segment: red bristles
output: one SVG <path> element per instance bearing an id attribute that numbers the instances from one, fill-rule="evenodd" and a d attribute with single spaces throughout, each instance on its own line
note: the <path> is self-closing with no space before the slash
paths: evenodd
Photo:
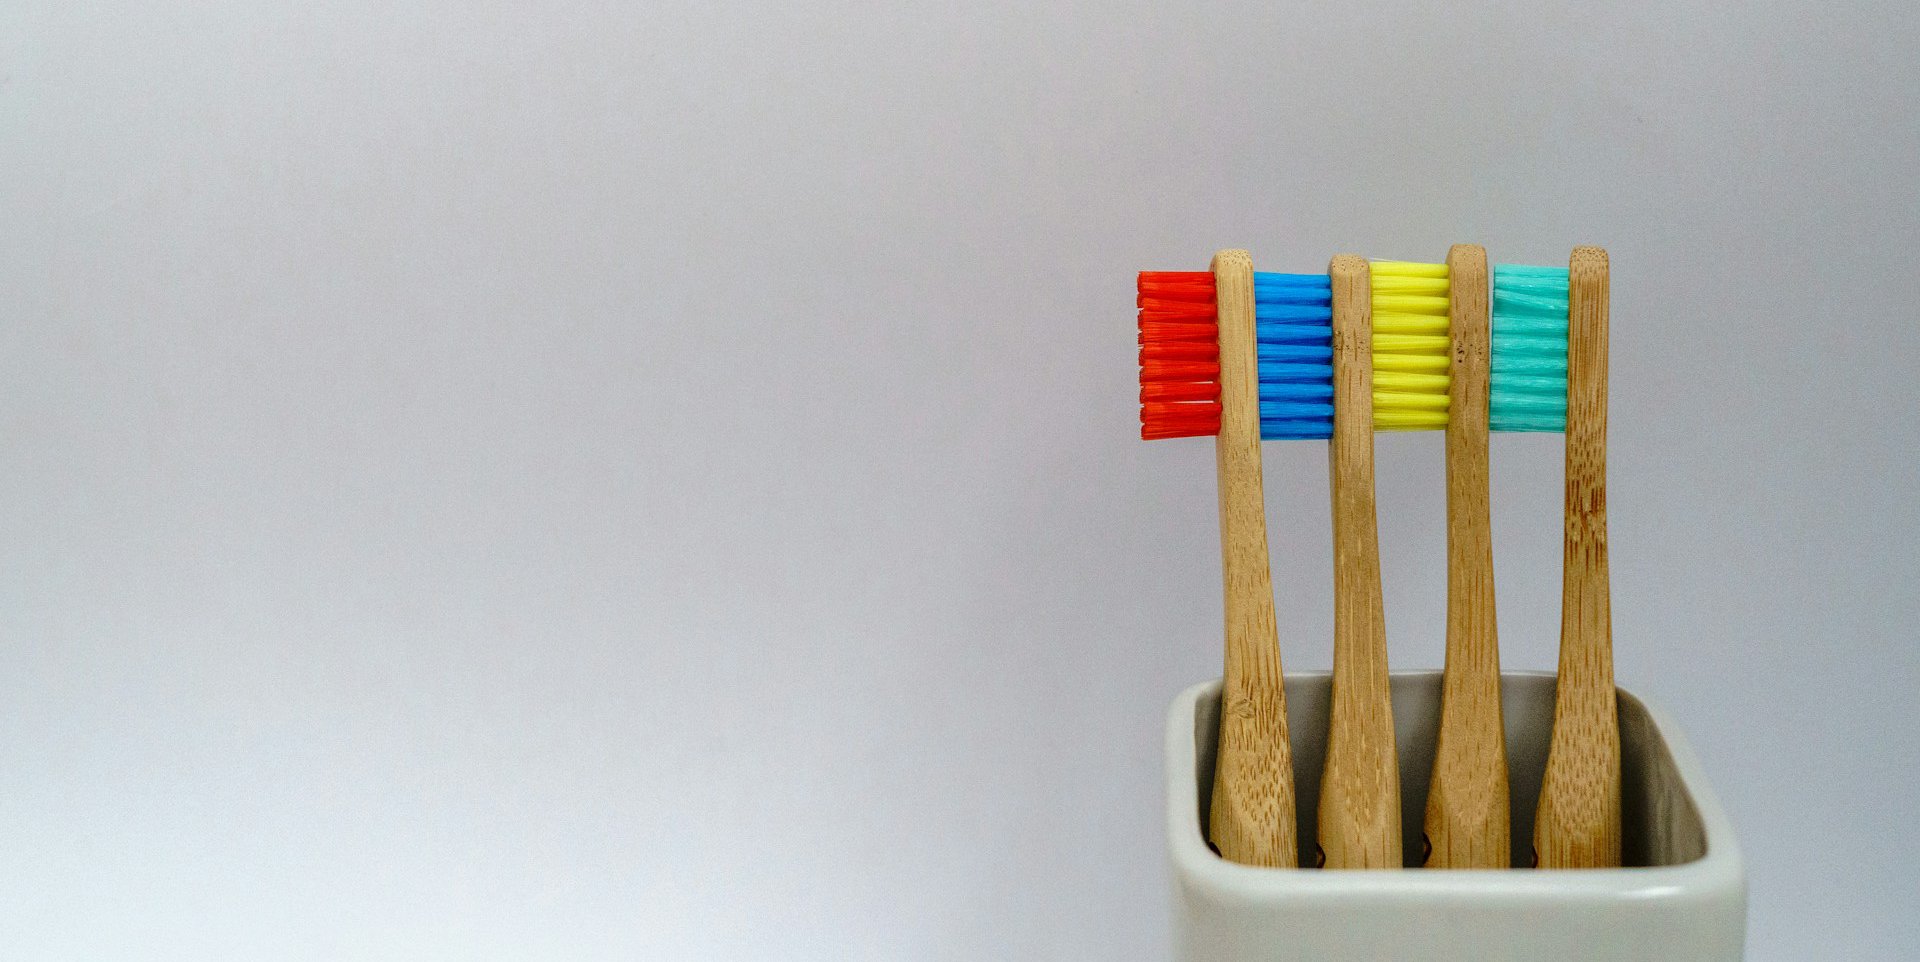
<path id="1" fill-rule="evenodd" d="M 1221 407 L 1217 401 L 1203 404 L 1179 405 L 1164 405 L 1162 410 L 1152 415 L 1143 415 L 1142 439 L 1148 440 L 1217 435 L 1219 431 Z"/>
<path id="2" fill-rule="evenodd" d="M 1143 366 L 1155 361 L 1202 361 L 1213 362 L 1217 361 L 1217 347 L 1209 343 L 1198 341 L 1173 341 L 1171 342 L 1148 342 L 1143 344 L 1140 351 L 1140 362 Z"/>
<path id="3" fill-rule="evenodd" d="M 1161 360 L 1142 358 L 1140 379 L 1144 385 L 1159 382 L 1194 382 L 1217 385 L 1218 373 L 1217 360 L 1202 361 L 1192 360 Z"/>
<path id="4" fill-rule="evenodd" d="M 1204 272 L 1140 272 L 1138 287 L 1142 439 L 1217 435 L 1220 421 L 1214 275 Z"/>
<path id="5" fill-rule="evenodd" d="M 1141 343 L 1187 341 L 1215 344 L 1217 340 L 1217 324 L 1210 320 L 1205 322 L 1180 322 L 1141 320 L 1139 326 Z"/>
<path id="6" fill-rule="evenodd" d="M 1140 402 L 1217 401 L 1219 397 L 1219 385 L 1210 383 L 1176 382 L 1154 382 L 1141 385 Z"/>

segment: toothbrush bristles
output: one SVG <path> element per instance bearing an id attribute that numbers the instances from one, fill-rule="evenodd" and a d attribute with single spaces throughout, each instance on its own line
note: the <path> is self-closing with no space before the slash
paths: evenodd
<path id="1" fill-rule="evenodd" d="M 1214 279 L 1210 272 L 1140 272 L 1138 288 L 1142 438 L 1147 440 L 1218 434 L 1220 423 L 1219 376 Z"/>

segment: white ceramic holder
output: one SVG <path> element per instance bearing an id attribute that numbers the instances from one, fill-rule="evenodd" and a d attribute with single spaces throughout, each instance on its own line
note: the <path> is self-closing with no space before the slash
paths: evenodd
<path id="1" fill-rule="evenodd" d="M 1218 726 L 1219 682 L 1196 685 L 1174 699 L 1167 730 L 1168 836 L 1174 883 L 1175 958 L 1188 962 L 1263 962 L 1375 960 L 1425 962 L 1741 962 L 1746 902 L 1743 863 L 1731 826 L 1669 716 L 1624 690 L 1619 691 L 1623 786 L 1623 868 L 1574 870 L 1467 870 L 1341 871 L 1250 867 L 1225 861 L 1207 844 L 1205 832 Z M 1514 861 L 1524 867 L 1530 860 L 1533 817 L 1551 731 L 1555 680 L 1551 674 L 1506 673 L 1502 692 L 1510 772 Z M 1417 862 L 1440 706 L 1440 672 L 1394 673 L 1391 683 L 1402 791 L 1403 850 Z M 1331 683 L 1326 674 L 1291 674 L 1285 682 L 1303 864 L 1311 866 Z"/>

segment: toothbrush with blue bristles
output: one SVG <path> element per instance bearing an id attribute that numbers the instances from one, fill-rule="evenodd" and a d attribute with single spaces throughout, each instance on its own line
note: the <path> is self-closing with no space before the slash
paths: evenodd
<path id="1" fill-rule="evenodd" d="M 1402 848 L 1398 768 L 1387 662 L 1374 482 L 1373 434 L 1384 413 L 1390 421 L 1398 409 L 1395 398 L 1383 398 L 1378 373 L 1393 371 L 1395 360 L 1381 356 L 1375 313 L 1380 303 L 1368 262 L 1355 254 L 1334 256 L 1330 265 L 1335 420 L 1328 450 L 1333 535 L 1334 645 L 1327 748 L 1317 815 L 1320 865 L 1330 869 L 1402 867 Z"/>

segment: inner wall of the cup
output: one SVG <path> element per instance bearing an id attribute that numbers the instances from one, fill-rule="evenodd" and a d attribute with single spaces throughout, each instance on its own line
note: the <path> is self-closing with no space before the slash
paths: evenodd
<path id="1" fill-rule="evenodd" d="M 1622 692 L 1618 701 L 1622 751 L 1623 864 L 1627 867 L 1678 865 L 1705 856 L 1705 828 L 1650 714 L 1639 701 Z M 1514 864 L 1523 869 L 1531 864 L 1534 814 L 1550 741 L 1555 681 L 1550 675 L 1512 674 L 1503 677 L 1502 700 L 1508 758 Z M 1441 705 L 1440 672 L 1394 673 L 1391 684 L 1402 797 L 1403 849 L 1408 867 L 1418 867 L 1423 857 L 1423 823 Z M 1313 865 L 1320 776 L 1325 757 L 1330 679 L 1327 675 L 1289 676 L 1286 687 L 1289 731 L 1294 766 L 1301 865 Z M 1198 701 L 1195 723 L 1199 825 L 1207 826 L 1218 729 L 1218 694 Z"/>

